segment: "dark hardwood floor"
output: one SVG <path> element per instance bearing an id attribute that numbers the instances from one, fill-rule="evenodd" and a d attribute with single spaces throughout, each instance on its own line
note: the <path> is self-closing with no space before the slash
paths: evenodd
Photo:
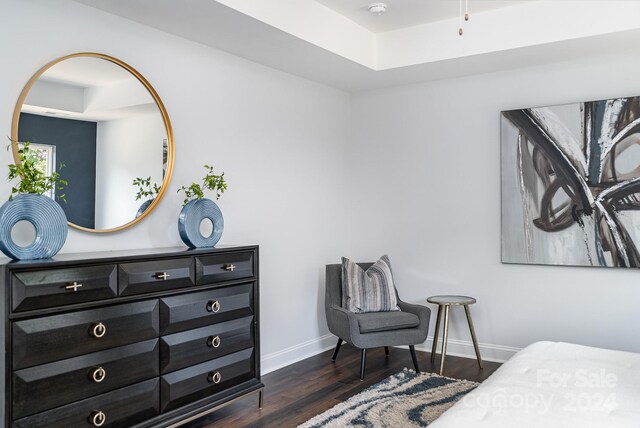
<path id="1" fill-rule="evenodd" d="M 413 368 L 409 349 L 390 348 L 390 355 L 385 357 L 384 348 L 368 350 L 365 380 L 359 381 L 360 351 L 345 343 L 342 347 L 335 363 L 331 361 L 333 350 L 317 355 L 263 376 L 265 386 L 264 405 L 263 410 L 258 410 L 258 393 L 243 398 L 200 419 L 183 426 L 188 428 L 251 427 L 294 427 L 385 378 L 400 371 L 404 368 Z M 497 369 L 501 364 L 485 361 L 483 370 L 479 369 L 475 359 L 446 356 L 444 376 L 481 382 Z M 417 351 L 421 371 L 434 372 L 438 369 L 430 365 L 430 353 Z M 436 367 L 440 359 L 436 358 Z"/>

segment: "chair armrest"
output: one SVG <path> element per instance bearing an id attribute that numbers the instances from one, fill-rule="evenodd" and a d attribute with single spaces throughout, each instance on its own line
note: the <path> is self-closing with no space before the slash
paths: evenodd
<path id="1" fill-rule="evenodd" d="M 330 332 L 342 339 L 352 344 L 353 344 L 353 338 L 360 334 L 358 322 L 355 314 L 339 306 L 332 305 L 327 308 L 326 312 L 327 322 Z"/>
<path id="2" fill-rule="evenodd" d="M 428 329 L 429 321 L 430 321 L 431 309 L 425 306 L 407 303 L 402 301 L 398 301 L 398 305 L 402 311 L 409 312 L 419 317 L 420 323 L 418 328 L 423 329 Z"/>

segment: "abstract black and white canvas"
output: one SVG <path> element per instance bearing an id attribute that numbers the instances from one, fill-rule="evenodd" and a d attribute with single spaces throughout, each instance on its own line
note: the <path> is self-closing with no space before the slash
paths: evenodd
<path id="1" fill-rule="evenodd" d="M 504 111 L 501 118 L 502 228 L 502 262 L 507 263 L 523 263 L 582 266 L 640 267 L 640 96 L 555 106 Z"/>

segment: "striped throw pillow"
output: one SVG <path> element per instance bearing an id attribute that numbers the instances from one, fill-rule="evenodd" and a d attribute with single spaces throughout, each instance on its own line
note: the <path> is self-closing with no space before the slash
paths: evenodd
<path id="1" fill-rule="evenodd" d="M 399 311 L 397 304 L 397 297 L 395 287 L 393 281 L 390 261 L 388 256 L 384 255 L 374 264 L 365 271 L 356 263 L 342 256 L 342 304 L 345 309 L 355 313 Z"/>

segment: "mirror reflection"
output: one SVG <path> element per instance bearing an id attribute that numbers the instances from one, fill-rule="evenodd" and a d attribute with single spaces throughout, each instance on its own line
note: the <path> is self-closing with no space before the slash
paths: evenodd
<path id="1" fill-rule="evenodd" d="M 142 219 L 157 203 L 167 186 L 171 171 L 172 147 L 170 124 L 159 99 L 145 80 L 127 65 L 109 57 L 90 54 L 79 54 L 56 62 L 30 81 L 23 94 L 16 129 L 15 116 L 13 140 L 30 143 L 30 148 L 37 151 L 43 168 L 49 173 L 57 170 L 62 178 L 69 182 L 65 189 L 66 203 L 54 195 L 64 210 L 70 225 L 83 230 L 96 231 L 118 230 L 131 225 Z M 137 178 L 143 178 L 159 185 L 161 189 L 157 196 L 135 199 L 139 188 L 132 183 Z"/>

